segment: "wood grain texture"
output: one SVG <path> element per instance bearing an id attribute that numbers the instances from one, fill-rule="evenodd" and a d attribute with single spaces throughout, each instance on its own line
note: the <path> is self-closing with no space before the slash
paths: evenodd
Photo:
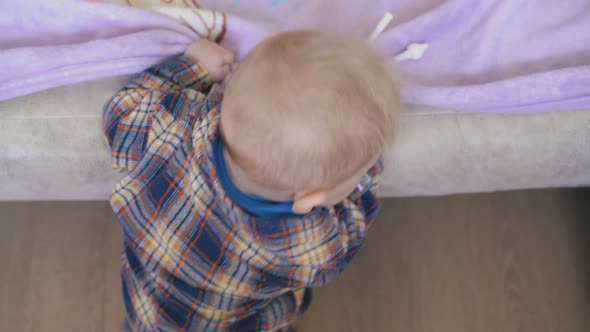
<path id="1" fill-rule="evenodd" d="M 372 229 L 366 245 L 344 274 L 334 282 L 316 292 L 312 308 L 297 325 L 298 332 L 378 332 L 382 331 L 431 332 L 590 332 L 590 190 L 544 190 L 491 194 L 386 200 L 382 214 Z M 0 203 L 0 331 L 51 332 L 97 331 L 118 332 L 122 316 L 118 270 L 120 239 L 119 230 L 107 203 Z"/>
<path id="2" fill-rule="evenodd" d="M 588 252 L 590 217 L 588 192 L 551 191 L 522 192 L 415 199 L 389 200 L 373 229 L 366 245 L 354 262 L 337 281 L 318 291 L 312 308 L 297 326 L 301 332 L 327 331 L 480 332 L 581 332 L 590 331 L 590 280 L 588 272 Z"/>
<path id="3" fill-rule="evenodd" d="M 118 259 L 121 246 L 118 226 L 114 221 L 106 203 L 18 203 L 8 204 L 3 202 L 0 206 L 0 268 L 0 331 L 66 332 L 71 331 L 118 331 L 123 316 L 118 273 Z"/>

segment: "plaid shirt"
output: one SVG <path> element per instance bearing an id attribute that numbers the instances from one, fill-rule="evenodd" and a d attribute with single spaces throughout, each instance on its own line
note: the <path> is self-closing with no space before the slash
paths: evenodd
<path id="1" fill-rule="evenodd" d="M 111 197 L 111 205 L 122 227 L 124 246 L 121 262 L 122 287 L 128 320 L 134 331 L 274 331 L 290 324 L 306 310 L 311 300 L 310 288 L 321 286 L 338 275 L 362 245 L 368 228 L 379 207 L 376 197 L 376 179 L 381 170 L 381 163 L 371 169 L 367 177 L 371 180 L 367 191 L 357 192 L 344 202 L 329 208 L 317 208 L 303 217 L 273 220 L 264 220 L 248 214 L 226 196 L 217 177 L 213 156 L 212 143 L 219 138 L 219 113 L 222 90 L 221 84 L 211 86 L 206 69 L 185 57 L 180 57 L 154 67 L 140 75 L 109 101 L 104 109 L 103 126 L 107 140 L 111 147 L 113 167 L 129 173 L 116 187 Z"/>

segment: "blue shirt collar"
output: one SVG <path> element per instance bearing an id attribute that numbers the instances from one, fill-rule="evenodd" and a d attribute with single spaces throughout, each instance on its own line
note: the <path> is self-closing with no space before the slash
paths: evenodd
<path id="1" fill-rule="evenodd" d="M 290 218 L 303 217 L 292 212 L 293 202 L 276 202 L 265 199 L 261 197 L 244 193 L 238 189 L 229 176 L 223 154 L 223 144 L 222 139 L 218 137 L 213 143 L 213 156 L 215 166 L 220 183 L 227 196 L 241 208 L 250 214 L 260 218 L 271 219 Z"/>

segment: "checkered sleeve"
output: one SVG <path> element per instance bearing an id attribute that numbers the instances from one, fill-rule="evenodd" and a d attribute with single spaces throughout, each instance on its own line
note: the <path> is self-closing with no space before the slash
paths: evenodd
<path id="1" fill-rule="evenodd" d="M 208 78 L 208 73 L 201 65 L 185 56 L 181 56 L 153 67 L 139 75 L 106 103 L 103 112 L 103 128 L 106 139 L 111 149 L 112 164 L 115 169 L 132 171 L 143 156 L 145 151 L 151 140 L 157 137 L 157 133 L 162 131 L 191 106 L 192 103 L 204 101 L 206 93 L 212 83 Z"/>

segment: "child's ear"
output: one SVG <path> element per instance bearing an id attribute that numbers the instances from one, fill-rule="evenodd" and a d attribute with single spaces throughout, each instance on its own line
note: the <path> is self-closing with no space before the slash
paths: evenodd
<path id="1" fill-rule="evenodd" d="M 298 214 L 306 214 L 310 212 L 314 207 L 320 206 L 325 203 L 328 196 L 328 190 L 324 189 L 320 189 L 309 192 L 297 193 L 294 200 L 292 208 L 293 213 Z"/>

